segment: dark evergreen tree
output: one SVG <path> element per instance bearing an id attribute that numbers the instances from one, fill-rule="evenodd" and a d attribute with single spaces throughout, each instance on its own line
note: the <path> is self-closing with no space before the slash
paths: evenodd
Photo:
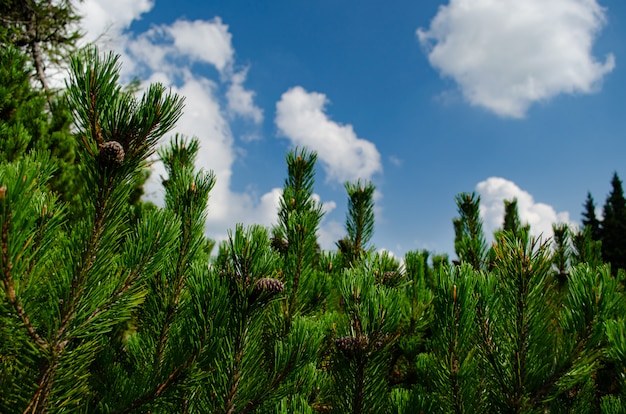
<path id="1" fill-rule="evenodd" d="M 614 173 L 611 183 L 612 189 L 606 201 L 603 211 L 603 218 L 600 231 L 602 243 L 601 247 L 603 260 L 611 265 L 612 273 L 616 274 L 619 269 L 626 269 L 626 200 L 623 192 L 622 183 L 617 174 L 618 173 Z"/>
<path id="2" fill-rule="evenodd" d="M 589 227 L 591 232 L 592 240 L 601 240 L 601 235 L 600 230 L 601 224 L 600 220 L 596 217 L 596 208 L 594 200 L 590 192 L 588 192 L 586 200 L 584 204 L 584 210 L 582 214 L 582 223 L 583 227 Z"/>

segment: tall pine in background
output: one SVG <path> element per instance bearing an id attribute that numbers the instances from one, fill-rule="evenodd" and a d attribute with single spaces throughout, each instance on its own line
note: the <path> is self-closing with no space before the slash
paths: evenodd
<path id="1" fill-rule="evenodd" d="M 62 201 L 70 203 L 70 212 L 77 215 L 80 210 L 81 181 L 73 179 L 78 175 L 76 162 L 78 154 L 77 143 L 70 133 L 72 117 L 62 96 L 49 95 L 33 87 L 31 80 L 32 71 L 29 67 L 27 56 L 12 46 L 8 46 L 0 50 L 0 162 L 10 162 L 15 161 L 33 151 L 47 151 L 56 167 L 47 185 L 60 196 Z"/>
<path id="2" fill-rule="evenodd" d="M 595 202 L 590 192 L 588 192 L 587 197 L 584 204 L 584 210 L 582 214 L 582 222 L 583 228 L 588 227 L 590 228 L 591 235 L 593 240 L 601 240 L 601 235 L 600 231 L 601 221 L 597 218 L 596 211 L 596 207 Z"/>
<path id="3" fill-rule="evenodd" d="M 77 23 L 80 18 L 75 12 L 73 2 L 69 0 L 1 0 L 0 5 L 0 45 L 12 45 L 22 50 L 28 58 L 34 69 L 34 77 L 45 92 L 51 92 L 48 79 L 49 75 L 46 71 L 47 67 L 52 66 L 56 69 L 65 68 L 71 55 L 76 49 L 76 44 L 81 35 L 77 27 Z"/>
<path id="4" fill-rule="evenodd" d="M 623 236 L 626 234 L 626 200 L 623 192 L 622 183 L 617 174 L 618 173 L 614 173 L 611 183 L 612 189 L 604 205 L 603 212 L 603 218 L 600 229 L 602 254 L 604 261 L 610 263 L 612 271 L 615 275 L 618 269 L 626 269 L 626 237 Z"/>

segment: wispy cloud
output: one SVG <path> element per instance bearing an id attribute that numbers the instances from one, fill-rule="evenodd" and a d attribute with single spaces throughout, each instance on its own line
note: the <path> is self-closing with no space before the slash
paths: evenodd
<path id="1" fill-rule="evenodd" d="M 522 223 L 531 225 L 531 234 L 545 238 L 552 237 L 552 224 L 563 223 L 574 225 L 570 220 L 568 211 L 558 212 L 550 205 L 535 201 L 532 195 L 518 187 L 514 182 L 498 177 L 491 177 L 477 184 L 476 189 L 481 198 L 481 216 L 484 222 L 484 229 L 488 238 L 497 229 L 502 228 L 504 216 L 504 200 L 511 200 L 516 198 L 519 215 Z"/>
<path id="2" fill-rule="evenodd" d="M 303 88 L 298 86 L 288 90 L 282 96 L 276 107 L 276 124 L 281 134 L 290 140 L 294 146 L 305 146 L 316 151 L 329 180 L 341 183 L 358 179 L 371 179 L 374 174 L 382 171 L 380 155 L 376 147 L 372 142 L 358 137 L 351 124 L 344 125 L 331 120 L 325 112 L 325 107 L 328 101 L 324 94 L 315 92 L 308 92 Z"/>
<path id="3" fill-rule="evenodd" d="M 247 77 L 248 68 L 236 73 L 231 76 L 231 83 L 226 94 L 229 110 L 235 115 L 252 120 L 255 124 L 260 124 L 263 119 L 263 111 L 258 107 L 254 103 L 255 92 L 250 90 L 245 89 L 243 85 Z"/>
<path id="4" fill-rule="evenodd" d="M 613 70 L 616 61 L 610 53 L 603 62 L 598 62 L 592 54 L 592 46 L 597 35 L 605 23 L 605 10 L 594 0 L 450 0 L 449 4 L 440 7 L 429 28 L 416 30 L 419 40 L 427 52 L 430 63 L 444 76 L 452 78 L 459 86 L 463 95 L 471 104 L 483 107 L 502 116 L 520 118 L 534 102 L 546 100 L 563 93 L 590 93 L 597 89 L 604 76 Z"/>

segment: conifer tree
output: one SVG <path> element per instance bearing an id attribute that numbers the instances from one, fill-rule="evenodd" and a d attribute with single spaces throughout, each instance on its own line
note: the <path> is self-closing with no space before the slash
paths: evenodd
<path id="1" fill-rule="evenodd" d="M 553 252 L 552 256 L 553 266 L 556 275 L 560 281 L 565 281 L 568 275 L 570 266 L 572 261 L 571 233 L 568 225 L 564 223 L 559 224 L 553 224 L 552 228 L 553 230 Z"/>
<path id="2" fill-rule="evenodd" d="M 371 256 L 366 258 L 356 267 L 345 270 L 340 287 L 340 291 L 345 311 L 340 314 L 337 323 L 337 332 L 334 340 L 335 350 L 332 354 L 331 372 L 332 388 L 331 394 L 332 412 L 341 413 L 383 413 L 390 412 L 390 388 L 387 377 L 393 361 L 391 349 L 397 339 L 397 333 L 402 313 L 401 304 L 397 288 L 388 287 L 376 282 L 376 270 L 380 271 Z"/>
<path id="3" fill-rule="evenodd" d="M 426 352 L 420 355 L 416 362 L 418 376 L 422 391 L 430 405 L 418 407 L 429 412 L 460 413 L 488 412 L 484 380 L 481 374 L 480 359 L 476 357 L 477 351 L 477 335 L 476 312 L 478 295 L 476 286 L 478 274 L 468 262 L 449 268 L 441 268 L 435 275 L 434 295 L 432 309 L 433 318 L 432 323 L 433 328 L 432 335 L 427 341 Z"/>
<path id="4" fill-rule="evenodd" d="M 593 240 L 601 240 L 601 235 L 600 231 L 601 227 L 601 223 L 596 214 L 596 208 L 594 200 L 590 192 L 588 192 L 587 197 L 584 204 L 584 210 L 582 214 L 582 223 L 583 227 L 590 227 L 591 235 Z"/>
<path id="5" fill-rule="evenodd" d="M 359 180 L 353 183 L 347 182 L 345 186 L 348 196 L 348 210 L 346 216 L 346 224 L 347 236 L 336 243 L 344 260 L 344 267 L 348 267 L 357 262 L 368 249 L 368 244 L 373 236 L 374 230 L 374 202 L 373 200 L 375 189 L 374 185 L 370 182 L 363 182 Z"/>
<path id="6" fill-rule="evenodd" d="M 70 203 L 71 213 L 76 214 L 80 204 L 80 182 L 74 179 L 77 173 L 76 159 L 77 153 L 77 141 L 70 135 L 71 115 L 62 97 L 48 96 L 31 85 L 31 74 L 27 64 L 27 58 L 16 48 L 9 46 L 0 50 L 0 162 L 12 162 L 32 151 L 47 151 L 56 165 L 52 179 L 48 182 L 49 187 L 59 195 L 62 201 Z"/>
<path id="7" fill-rule="evenodd" d="M 601 241 L 593 239 L 591 227 L 587 226 L 581 231 L 579 230 L 573 237 L 572 242 L 574 250 L 572 258 L 575 265 L 582 264 L 586 264 L 594 268 L 602 264 Z"/>
<path id="8" fill-rule="evenodd" d="M 45 91 L 49 91 L 49 87 L 46 73 L 46 66 L 50 64 L 58 65 L 67 62 L 72 52 L 76 50 L 76 42 L 82 36 L 76 27 L 76 22 L 81 18 L 76 14 L 72 1 L 68 0 L 1 0 L 0 5 L 0 13 L 2 17 L 0 21 L 0 44 L 4 47 L 11 45 L 25 50 L 35 70 L 35 77 Z"/>
<path id="9" fill-rule="evenodd" d="M 315 360 L 320 344 L 324 337 L 317 321 L 299 316 L 292 317 L 289 333 L 284 333 L 284 323 L 281 304 L 284 300 L 284 272 L 280 267 L 279 257 L 270 247 L 270 242 L 266 228 L 255 226 L 245 229 L 239 224 L 227 243 L 222 246 L 216 262 L 219 279 L 212 282 L 224 285 L 227 292 L 223 304 L 225 315 L 225 327 L 218 340 L 218 367 L 210 370 L 208 380 L 207 404 L 199 412 L 211 407 L 210 412 L 223 413 L 276 412 L 277 406 L 291 407 L 302 402 L 298 397 L 301 391 L 307 398 L 315 378 Z"/>
<path id="10" fill-rule="evenodd" d="M 199 148 L 197 139 L 190 142 L 178 137 L 169 146 L 158 152 L 168 174 L 164 209 L 147 211 L 138 222 L 137 234 L 130 237 L 133 242 L 146 244 L 145 240 L 136 240 L 137 236 L 152 237 L 154 251 L 135 251 L 127 255 L 127 260 L 149 261 L 150 265 L 141 275 L 145 298 L 142 303 L 134 312 L 131 321 L 121 321 L 109 343 L 104 344 L 95 364 L 94 388 L 99 391 L 92 404 L 93 409 L 102 412 L 128 412 L 149 410 L 158 408 L 182 412 L 202 405 L 198 400 L 203 388 L 196 382 L 204 369 L 213 364 L 216 357 L 215 343 L 217 335 L 216 330 L 224 316 L 223 303 L 226 294 L 209 274 L 207 267 L 211 247 L 204 235 L 205 217 L 208 195 L 214 184 L 214 174 L 194 171 L 194 160 Z"/>
<path id="11" fill-rule="evenodd" d="M 319 247 L 317 241 L 317 232 L 323 215 L 321 207 L 313 196 L 315 169 L 317 154 L 303 149 L 297 149 L 287 154 L 288 176 L 285 183 L 279 205 L 278 224 L 274 227 L 272 243 L 275 248 L 281 254 L 282 260 L 281 266 L 285 279 L 285 298 L 283 302 L 283 310 L 285 326 L 285 333 L 289 332 L 291 322 L 296 315 L 307 313 L 320 303 L 324 296 L 325 284 L 324 278 L 319 276 L 317 269 L 317 262 L 319 258 Z"/>
<path id="12" fill-rule="evenodd" d="M 485 267 L 488 252 L 485 237 L 482 228 L 482 220 L 480 217 L 480 197 L 473 193 L 462 193 L 456 196 L 456 201 L 459 217 L 455 218 L 453 222 L 455 233 L 455 251 L 461 263 L 466 262 L 470 264 L 475 270 L 479 270 Z"/>
<path id="13" fill-rule="evenodd" d="M 560 305 L 550 277 L 550 259 L 546 244 L 537 245 L 535 239 L 526 245 L 509 233 L 505 233 L 504 239 L 496 245 L 496 270 L 480 284 L 480 300 L 477 308 L 478 344 L 486 375 L 489 402 L 494 412 L 524 412 L 542 409 L 557 412 L 567 409 L 573 412 L 588 412 L 583 407 L 593 403 L 594 376 L 601 361 L 604 326 L 602 321 L 613 318 L 617 310 L 620 296 L 615 282 L 605 269 L 595 270 L 589 267 L 575 267 L 569 275 L 568 290 Z"/>
<path id="14" fill-rule="evenodd" d="M 611 264 L 613 274 L 617 273 L 618 269 L 626 269 L 626 239 L 624 236 L 626 233 L 626 199 L 623 192 L 622 183 L 617 174 L 618 173 L 614 173 L 611 183 L 612 189 L 605 203 L 603 211 L 603 218 L 600 231 L 602 243 L 602 256 L 604 261 Z"/>
<path id="15" fill-rule="evenodd" d="M 517 203 L 517 199 L 515 198 L 511 200 L 504 200 L 504 210 L 505 208 L 502 230 L 506 232 L 511 232 L 514 236 L 522 239 L 523 240 L 527 240 L 529 233 L 530 227 L 528 224 L 522 225 L 519 215 Z"/>
<path id="16" fill-rule="evenodd" d="M 128 225 L 127 200 L 132 189 L 128 184 L 141 170 L 159 138 L 173 127 L 181 112 L 183 102 L 159 85 L 152 85 L 140 102 L 122 92 L 117 84 L 118 59 L 110 54 L 103 57 L 91 49 L 73 59 L 69 98 L 76 117 L 80 142 L 81 178 L 86 185 L 84 218 L 75 222 L 66 230 L 63 224 L 63 209 L 44 188 L 50 172 L 50 161 L 38 153 L 9 164 L 2 164 L 0 227 L 2 231 L 2 316 L 4 326 L 15 326 L 19 334 L 3 337 L 2 346 L 18 353 L 14 360 L 3 361 L 2 381 L 7 382 L 5 373 L 10 372 L 16 380 L 1 392 L 11 398 L 1 398 L 7 412 L 58 412 L 85 405 L 93 396 L 90 367 L 95 362 L 98 349 L 107 341 L 106 337 L 122 321 L 128 321 L 146 296 L 141 277 L 154 263 L 151 259 L 160 247 L 154 241 L 159 230 L 154 227 L 139 240 L 131 236 Z"/>

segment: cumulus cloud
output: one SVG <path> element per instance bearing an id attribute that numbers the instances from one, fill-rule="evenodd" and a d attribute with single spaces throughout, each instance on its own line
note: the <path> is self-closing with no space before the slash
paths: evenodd
<path id="1" fill-rule="evenodd" d="M 559 94 L 590 93 L 597 89 L 604 76 L 613 70 L 615 63 L 613 55 L 609 54 L 603 62 L 597 61 L 592 54 L 592 46 L 597 35 L 605 23 L 605 10 L 594 0 L 450 0 L 448 5 L 441 6 L 428 29 L 418 28 L 417 33 L 420 42 L 427 51 L 430 64 L 445 76 L 453 79 L 459 86 L 464 97 L 472 104 L 486 108 L 502 116 L 522 118 L 531 104 L 549 99 Z"/>
<path id="2" fill-rule="evenodd" d="M 227 25 L 223 24 L 219 17 L 216 17 L 210 21 L 198 20 L 192 21 L 178 20 L 169 26 L 160 26 L 170 36 L 173 41 L 173 48 L 178 53 L 189 57 L 194 60 L 208 63 L 214 65 L 219 71 L 223 71 L 226 67 L 232 63 L 234 52 L 232 45 L 232 36 L 229 32 Z"/>
<path id="3" fill-rule="evenodd" d="M 281 134 L 288 138 L 293 145 L 309 148 L 316 151 L 329 180 L 334 180 L 341 183 L 358 179 L 369 179 L 376 173 L 382 171 L 380 155 L 375 145 L 371 142 L 358 137 L 351 125 L 343 125 L 333 121 L 325 114 L 325 107 L 328 101 L 324 93 L 308 92 L 298 85 L 284 93 L 277 105 L 277 110 L 275 122 Z"/>
<path id="4" fill-rule="evenodd" d="M 171 72 L 189 70 L 190 64 L 198 62 L 212 65 L 227 79 L 233 76 L 232 66 L 235 52 L 232 43 L 232 36 L 228 31 L 228 26 L 222 23 L 221 18 L 217 17 L 211 20 L 198 20 L 194 21 L 178 20 L 170 25 L 157 25 L 133 38 L 125 36 L 124 48 L 131 55 L 128 60 L 148 71 L 167 71 Z M 245 77 L 238 82 L 244 82 Z"/>
<path id="5" fill-rule="evenodd" d="M 489 236 L 496 230 L 502 227 L 504 216 L 504 200 L 511 200 L 516 198 L 520 219 L 523 224 L 531 224 L 531 234 L 545 238 L 552 236 L 552 224 L 561 223 L 574 224 L 570 219 L 568 212 L 558 212 L 551 206 L 544 203 L 536 202 L 531 194 L 519 188 L 514 182 L 498 177 L 491 177 L 477 184 L 476 189 L 481 198 L 480 213 L 483 220 L 485 233 Z"/>

